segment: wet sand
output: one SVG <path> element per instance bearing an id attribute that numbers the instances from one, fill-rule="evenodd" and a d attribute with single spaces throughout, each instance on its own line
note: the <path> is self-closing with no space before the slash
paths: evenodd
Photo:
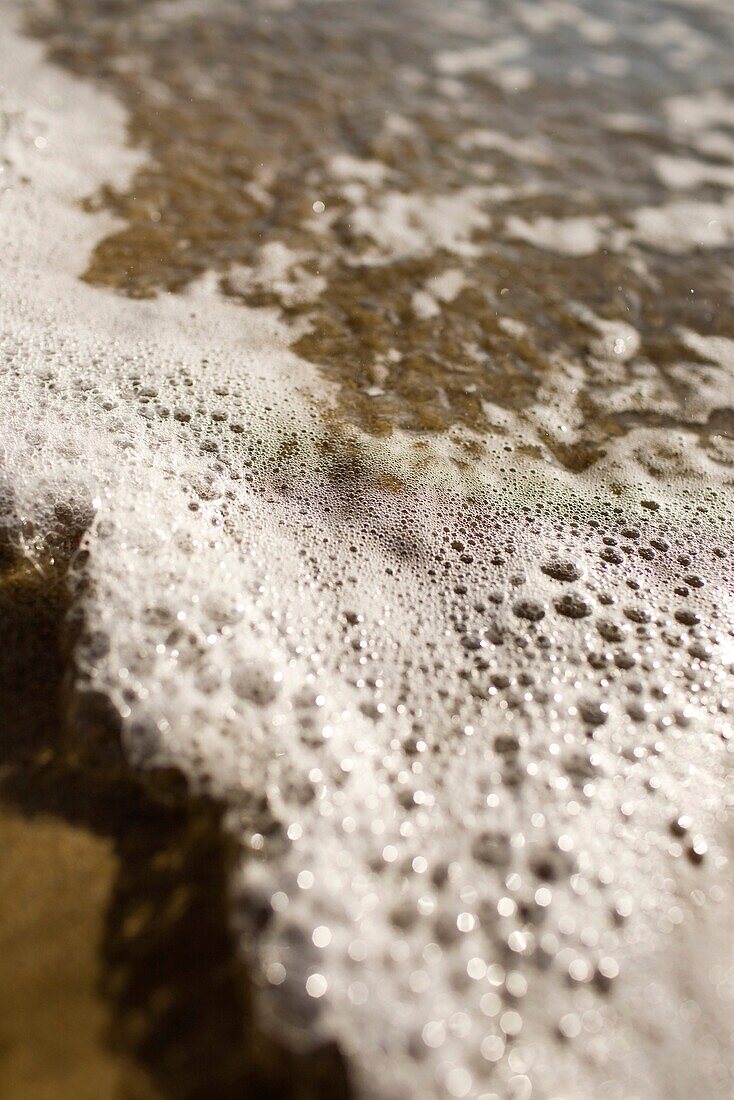
<path id="1" fill-rule="evenodd" d="M 0 1091 L 7 1100 L 198 1100 L 249 1096 L 318 1097 L 325 1073 L 334 1095 L 347 1095 L 338 1065 L 328 1054 L 300 1065 L 296 1076 L 292 1058 L 255 1033 L 247 992 L 248 980 L 228 925 L 228 876 L 232 853 L 215 804 L 189 799 L 175 776 L 136 777 L 116 750 L 114 723 L 101 723 L 102 752 L 92 753 L 66 718 L 70 651 L 68 600 L 61 563 L 32 567 L 25 562 L 4 560 L 0 582 L 2 752 L 0 770 Z"/>
<path id="2" fill-rule="evenodd" d="M 201 1075 L 223 1095 L 241 1094 L 244 1071 L 241 1054 L 244 1017 L 242 977 L 225 924 L 226 856 L 215 813 L 156 803 L 121 765 L 101 769 L 84 760 L 73 729 L 66 729 L 62 696 L 70 638 L 61 639 L 68 600 L 58 565 L 39 571 L 17 562 L 4 566 L 0 598 L 4 643 L 0 675 L 4 721 L 0 825 L 3 849 L 0 936 L 2 964 L 2 1093 L 8 1097 L 149 1097 L 206 1095 Z"/>
<path id="3" fill-rule="evenodd" d="M 731 588 L 734 154 L 728 56 L 732 22 L 724 4 L 507 5 L 382 3 L 114 4 L 61 0 L 15 13 L 35 43 L 2 29 L 3 202 L 2 528 L 9 541 L 2 582 L 2 882 L 0 913 L 5 989 L 0 1070 L 13 1100 L 33 1095 L 227 1100 L 239 1096 L 356 1097 L 649 1100 L 728 1095 L 731 1067 L 730 789 L 727 784 L 734 618 Z"/>

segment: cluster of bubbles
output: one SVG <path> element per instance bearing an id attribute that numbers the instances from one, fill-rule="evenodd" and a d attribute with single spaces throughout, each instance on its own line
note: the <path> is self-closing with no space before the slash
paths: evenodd
<path id="1" fill-rule="evenodd" d="M 716 338 L 732 331 L 734 313 L 725 265 L 732 263 L 734 236 L 726 191 L 734 176 L 726 105 L 710 93 L 729 80 L 732 22 L 703 5 L 677 6 L 675 19 L 661 0 L 637 7 L 624 0 L 554 3 L 546 13 L 527 3 L 424 0 L 417 18 L 415 0 L 371 0 L 334 9 L 332 2 L 187 5 L 173 16 L 167 5 L 61 0 L 33 7 L 28 23 L 56 61 L 112 90 L 129 112 L 129 137 L 147 156 L 128 186 L 104 186 L 86 202 L 115 216 L 115 226 L 95 247 L 84 278 L 138 298 L 185 290 L 204 277 L 215 281 L 232 300 L 280 310 L 294 350 L 332 381 L 341 418 L 378 437 L 395 429 L 440 433 L 460 424 L 484 434 L 520 417 L 532 443 L 572 470 L 589 468 L 633 428 L 662 426 L 695 439 L 717 461 L 733 461 L 731 416 L 719 390 L 719 368 L 704 341 L 695 351 L 686 341 L 686 331 Z M 561 422 L 543 416 L 559 385 L 564 385 Z M 674 245 L 674 228 L 699 223 L 687 245 Z M 701 204 L 685 196 L 698 181 Z M 672 110 L 687 95 L 695 106 Z M 640 236 L 648 221 L 661 229 Z"/>
<path id="2" fill-rule="evenodd" d="M 114 298 L 70 279 L 49 303 L 17 260 L 2 337 L 3 525 L 29 556 L 69 556 L 76 633 L 74 716 L 83 742 L 103 746 L 113 719 L 128 761 L 160 777 L 172 769 L 221 801 L 241 854 L 233 885 L 233 916 L 254 969 L 261 1014 L 295 1046 L 337 1041 L 360 1095 L 470 1098 L 589 1097 L 620 1100 L 658 1087 L 645 1042 L 659 1002 L 645 996 L 645 960 L 698 909 L 723 901 L 725 761 L 731 742 L 730 693 L 734 624 L 729 577 L 731 492 L 724 465 L 707 464 L 705 484 L 684 479 L 665 424 L 628 424 L 634 443 L 597 466 L 526 446 L 507 429 L 439 440 L 429 431 L 377 440 L 344 425 L 303 392 L 314 380 L 270 308 L 258 311 L 191 294 L 148 303 Z M 696 1014 L 670 966 L 658 972 L 671 1035 L 687 1042 Z M 590 355 L 594 371 L 611 373 L 608 354 L 627 360 L 635 340 L 622 322 Z M 723 1096 L 727 1069 L 715 1039 L 697 1050 L 697 1068 Z M 543 415 L 565 422 L 567 389 Z M 654 469 L 634 456 L 655 433 Z M 716 1012 L 718 992 L 698 1008 L 706 1029 Z M 71 4 L 68 18 L 87 16 L 86 5 Z M 675 446 L 692 452 L 691 433 Z"/>
<path id="3" fill-rule="evenodd" d="M 229 827 L 245 851 L 235 886 L 237 919 L 260 976 L 262 1012 L 296 1044 L 337 1038 L 365 1095 L 526 1096 L 547 1078 L 579 1091 L 590 1086 L 578 1067 L 588 1058 L 602 1084 L 625 1027 L 613 993 L 624 963 L 682 922 L 687 906 L 676 897 L 689 868 L 707 876 L 695 890 L 717 900 L 716 874 L 726 862 L 717 842 L 724 791 L 734 622 L 724 579 L 730 556 L 720 490 L 649 499 L 650 487 L 627 493 L 623 505 L 598 490 L 590 497 L 547 479 L 528 493 L 528 468 L 500 447 L 486 461 L 484 487 L 436 486 L 424 471 L 400 470 L 367 446 L 356 454 L 341 438 L 293 428 L 235 373 L 213 361 L 167 362 L 160 350 L 132 356 L 110 347 L 91 373 L 70 366 L 96 358 L 85 342 L 38 348 L 31 337 L 12 350 L 7 384 L 20 404 L 34 392 L 34 422 L 18 430 L 13 516 L 24 500 L 24 539 L 60 540 L 72 522 L 85 531 L 72 565 L 79 615 L 77 720 L 92 733 L 100 696 L 112 700 L 130 759 L 156 772 L 174 767 L 227 804 Z M 48 365 L 28 373 L 43 349 Z"/>

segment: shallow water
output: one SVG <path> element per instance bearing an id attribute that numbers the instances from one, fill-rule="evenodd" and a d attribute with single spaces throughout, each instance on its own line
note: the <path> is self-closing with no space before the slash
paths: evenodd
<path id="1" fill-rule="evenodd" d="M 20 13 L 39 46 L 5 32 L 1 47 L 17 90 L 0 98 L 6 137 L 2 393 L 3 524 L 20 559 L 38 563 L 80 532 L 66 579 L 73 637 L 71 710 L 80 745 L 120 746 L 122 774 L 183 776 L 193 804 L 216 805 L 215 843 L 226 845 L 227 917 L 253 984 L 256 1026 L 291 1052 L 291 1082 L 317 1089 L 324 1050 L 332 1093 L 365 1096 L 644 1100 L 729 1093 L 728 770 L 734 618 L 730 573 L 734 333 L 734 109 L 729 68 L 734 25 L 727 3 L 338 3 L 104 4 L 57 0 Z"/>
<path id="2" fill-rule="evenodd" d="M 298 1062 L 260 1033 L 253 1017 L 249 977 L 238 955 L 227 921 L 228 876 L 235 856 L 212 801 L 186 798 L 179 776 L 162 773 L 142 783 L 121 758 L 113 727 L 97 717 L 107 736 L 98 744 L 90 743 L 91 721 L 74 721 L 74 708 L 64 704 L 70 644 L 63 560 L 37 567 L 1 558 L 0 619 L 6 644 L 0 660 L 0 703 L 4 720 L 0 772 L 0 842 L 4 855 L 0 869 L 0 1091 L 9 1100 L 100 1100 L 120 1097 L 126 1100 L 228 1100 L 251 1095 L 312 1100 L 328 1086 L 344 1093 L 343 1070 L 332 1050 Z"/>
<path id="3" fill-rule="evenodd" d="M 635 426 L 665 423 L 694 433 L 704 448 L 715 450 L 732 431 L 728 406 L 697 416 L 690 401 L 711 359 L 682 340 L 682 328 L 707 336 L 731 336 L 734 213 L 709 218 L 706 206 L 732 194 L 734 117 L 720 90 L 731 81 L 732 27 L 724 6 L 651 3 L 536 4 L 375 0 L 364 3 L 215 3 L 200 7 L 68 0 L 45 7 L 29 25 L 48 42 L 52 58 L 116 91 L 128 109 L 130 139 L 149 155 L 126 189 L 104 187 L 88 201 L 121 217 L 123 226 L 97 243 L 84 278 L 137 297 L 182 289 L 208 271 L 220 273 L 224 291 L 250 304 L 278 306 L 293 325 L 293 349 L 340 384 L 339 415 L 375 434 L 396 427 L 442 432 L 457 422 L 482 432 L 501 431 L 492 409 L 531 410 L 544 399 L 543 386 L 569 359 L 579 370 L 573 402 L 579 422 L 576 440 L 565 440 L 555 424 L 537 433 L 558 462 L 578 470 L 593 463 L 606 443 Z M 641 211 L 689 201 L 695 200 L 682 241 L 647 224 Z M 639 393 L 642 374 L 653 392 Z"/>

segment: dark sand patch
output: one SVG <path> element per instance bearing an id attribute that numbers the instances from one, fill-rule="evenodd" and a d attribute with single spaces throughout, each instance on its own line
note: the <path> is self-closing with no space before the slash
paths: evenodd
<path id="1" fill-rule="evenodd" d="M 39 569 L 6 557 L 0 581 L 0 620 L 3 640 L 0 669 L 0 1094 L 7 1100 L 102 1100 L 113 1097 L 125 1100 L 226 1100 L 237 1097 L 314 1097 L 347 1095 L 339 1058 L 332 1050 L 301 1059 L 281 1051 L 257 1033 L 244 969 L 227 922 L 227 879 L 234 852 L 222 831 L 220 809 L 208 800 L 192 799 L 166 775 L 152 789 L 118 762 L 116 752 L 89 754 L 77 729 L 64 729 L 62 697 L 68 672 L 64 623 L 70 600 L 57 568 Z"/>

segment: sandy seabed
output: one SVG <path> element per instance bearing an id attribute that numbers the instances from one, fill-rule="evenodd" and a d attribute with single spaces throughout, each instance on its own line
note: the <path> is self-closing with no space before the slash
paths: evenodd
<path id="1" fill-rule="evenodd" d="M 429 192 L 398 177 L 390 142 L 440 124 L 436 103 L 387 119 L 384 158 L 330 150 L 321 175 L 303 176 L 304 201 L 245 262 L 196 232 L 205 260 L 174 287 L 176 261 L 167 254 L 165 279 L 141 243 L 130 196 L 161 193 L 166 149 L 126 128 L 133 109 L 108 72 L 105 89 L 22 33 L 24 7 L 2 4 L 1 166 L 3 621 L 11 644 L 3 664 L 2 861 L 0 1071 L 9 1097 L 318 1095 L 637 1100 L 729 1096 L 732 1068 L 731 788 L 727 785 L 734 620 L 730 571 L 734 331 L 725 329 L 734 294 L 734 105 L 716 82 L 714 31 L 687 34 L 670 14 L 661 51 L 675 76 L 659 131 L 611 109 L 606 122 L 656 178 L 628 184 L 639 205 L 614 214 L 555 211 L 532 174 L 553 169 L 549 143 L 468 124 L 459 145 L 519 160 L 530 184 L 473 178 Z M 444 28 L 455 40 L 435 51 L 435 92 L 452 120 L 478 71 L 490 70 L 502 95 L 529 94 L 534 72 L 523 38 L 502 29 L 487 46 L 474 4 L 460 4 Z M 281 211 L 295 184 L 276 167 L 243 175 L 263 208 Z M 559 20 L 579 17 L 587 44 L 605 50 L 618 31 L 586 5 L 550 6 Z M 583 298 L 593 267 L 638 281 L 629 299 Z M 654 304 L 693 272 L 704 297 L 673 322 Z M 533 285 L 547 286 L 553 353 L 533 328 Z M 384 289 L 403 304 L 399 323 L 363 319 Z M 274 19 L 325 19 L 321 5 L 263 5 Z M 528 44 L 548 33 L 539 6 L 520 5 Z M 189 17 L 155 4 L 153 43 Z M 490 349 L 478 346 L 474 316 L 501 318 Z M 576 298 L 562 315 L 552 280 L 573 275 Z M 711 52 L 711 86 L 677 88 Z M 163 65 L 143 88 L 177 103 Z M 516 281 L 478 297 L 499 263 Z M 429 45 L 444 26 L 431 4 L 425 16 Z M 406 59 L 410 88 L 423 87 L 415 58 Z M 731 32 L 724 6 L 701 6 Z M 348 207 L 352 238 L 331 208 Z M 132 296 L 119 257 L 132 257 Z"/>

